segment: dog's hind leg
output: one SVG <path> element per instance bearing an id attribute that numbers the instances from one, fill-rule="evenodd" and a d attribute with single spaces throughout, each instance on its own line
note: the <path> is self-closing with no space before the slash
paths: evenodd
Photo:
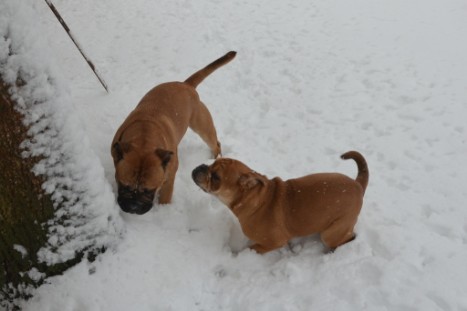
<path id="1" fill-rule="evenodd" d="M 321 239 L 325 245 L 329 248 L 332 253 L 335 249 L 339 246 L 351 241 L 355 239 L 355 234 L 353 230 L 355 225 L 355 222 L 348 223 L 350 222 L 341 219 L 336 221 L 329 227 L 321 233 Z"/>
<path id="2" fill-rule="evenodd" d="M 208 146 L 211 150 L 213 157 L 216 158 L 221 155 L 221 145 L 217 139 L 217 135 L 211 115 L 206 106 L 199 100 L 197 105 L 198 105 L 194 111 L 189 124 L 190 128 L 199 135 Z"/>

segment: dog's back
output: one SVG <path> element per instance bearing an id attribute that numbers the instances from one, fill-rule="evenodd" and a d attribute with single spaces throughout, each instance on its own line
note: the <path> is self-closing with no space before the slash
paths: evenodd
<path id="1" fill-rule="evenodd" d="M 168 120 L 172 120 L 175 125 L 185 125 L 183 126 L 175 126 L 177 132 L 180 139 L 184 135 L 192 117 L 193 109 L 199 109 L 200 98 L 195 89 L 203 80 L 217 69 L 231 61 L 236 55 L 236 51 L 231 51 L 193 74 L 183 82 L 170 82 L 159 84 L 146 93 L 135 108 L 120 127 L 119 132 L 129 126 L 135 119 L 156 120 L 160 121 L 161 117 Z"/>
<path id="2" fill-rule="evenodd" d="M 304 236 L 319 232 L 323 241 L 329 247 L 334 248 L 354 238 L 353 230 L 362 206 L 364 193 L 368 184 L 369 174 L 367 164 L 363 156 L 354 150 L 341 155 L 341 159 L 354 159 L 358 167 L 358 174 L 356 180 L 339 173 L 319 173 L 285 181 L 287 197 L 287 205 L 284 209 L 286 223 L 294 224 L 286 227 L 293 236 Z"/>
<path id="3" fill-rule="evenodd" d="M 290 223 L 294 223 L 289 229 L 294 236 L 303 236 L 323 231 L 326 228 L 336 219 L 344 217 L 349 218 L 357 218 L 361 208 L 363 200 L 363 192 L 361 186 L 353 179 L 345 175 L 337 173 L 318 173 L 286 181 L 287 206 L 284 212 Z"/>

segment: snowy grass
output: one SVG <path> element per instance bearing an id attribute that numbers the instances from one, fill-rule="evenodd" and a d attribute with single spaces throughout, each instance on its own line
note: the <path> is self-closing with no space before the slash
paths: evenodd
<path id="1" fill-rule="evenodd" d="M 196 166 L 210 161 L 208 148 L 190 131 L 179 146 L 180 162 L 172 204 L 158 207 L 143 216 L 121 215 L 127 230 L 121 243 L 92 263 L 84 262 L 39 289 L 33 299 L 22 306 L 26 310 L 419 310 L 467 310 L 467 299 L 464 294 L 467 277 L 467 215 L 465 203 L 467 199 L 466 139 L 467 95 L 465 72 L 467 68 L 466 7 L 465 1 L 323 1 L 178 1 L 55 1 L 57 6 L 106 80 L 111 92 L 107 95 L 83 63 L 45 6 L 35 5 L 52 50 L 61 52 L 56 59 L 68 81 L 75 109 L 83 121 L 92 149 L 99 156 L 107 181 L 115 188 L 109 145 L 115 130 L 148 89 L 161 82 L 183 80 L 196 70 L 232 49 L 239 51 L 236 59 L 210 76 L 199 88 L 200 95 L 213 115 L 225 156 L 237 158 L 261 173 L 286 179 L 314 172 L 336 171 L 356 176 L 355 163 L 340 161 L 339 154 L 352 149 L 362 152 L 369 162 L 370 182 L 357 227 L 358 239 L 325 256 L 317 236 L 294 240 L 292 246 L 260 256 L 244 248 L 247 243 L 236 220 L 222 204 L 199 190 L 190 179 L 191 170 Z"/>

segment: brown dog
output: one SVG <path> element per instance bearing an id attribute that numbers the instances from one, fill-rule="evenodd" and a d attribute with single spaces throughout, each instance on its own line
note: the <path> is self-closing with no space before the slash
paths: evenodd
<path id="1" fill-rule="evenodd" d="M 320 232 L 323 243 L 332 249 L 354 239 L 355 235 L 353 230 L 362 206 L 363 196 L 368 183 L 369 174 L 366 162 L 362 155 L 354 150 L 341 155 L 341 159 L 354 159 L 358 167 L 358 177 L 354 180 L 340 173 L 323 173 L 308 175 L 300 178 L 284 181 L 277 177 L 270 180 L 236 160 L 223 158 L 217 159 L 211 166 L 201 165 L 193 170 L 192 175 L 194 182 L 205 191 L 214 195 L 227 205 L 238 218 L 245 235 L 255 243 L 250 247 L 259 253 L 264 253 L 283 246 L 292 238 L 305 236 Z"/>
<path id="2" fill-rule="evenodd" d="M 190 76 L 185 82 L 170 82 L 156 86 L 145 95 L 117 131 L 112 142 L 111 151 L 116 172 L 115 176 L 118 186 L 118 202 L 122 210 L 130 213 L 143 214 L 150 210 L 155 196 L 159 194 L 159 203 L 165 204 L 171 201 L 175 176 L 178 166 L 177 148 L 188 127 L 197 133 L 206 143 L 210 148 L 214 157 L 220 155 L 221 149 L 211 115 L 205 105 L 201 102 L 195 89 L 209 74 L 230 61 L 235 57 L 236 52 L 232 51 Z"/>

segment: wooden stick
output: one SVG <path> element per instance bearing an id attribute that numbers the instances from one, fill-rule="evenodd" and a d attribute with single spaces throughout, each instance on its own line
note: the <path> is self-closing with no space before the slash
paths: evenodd
<path id="1" fill-rule="evenodd" d="M 59 21 L 62 26 L 66 31 L 68 35 L 77 48 L 92 70 L 98 79 L 99 81 L 106 91 L 108 94 L 108 88 L 106 84 L 102 78 L 99 75 L 94 65 L 85 54 L 79 44 L 72 35 L 70 29 L 65 22 L 55 7 L 52 3 L 51 0 L 45 0 L 45 1 L 56 17 Z"/>

